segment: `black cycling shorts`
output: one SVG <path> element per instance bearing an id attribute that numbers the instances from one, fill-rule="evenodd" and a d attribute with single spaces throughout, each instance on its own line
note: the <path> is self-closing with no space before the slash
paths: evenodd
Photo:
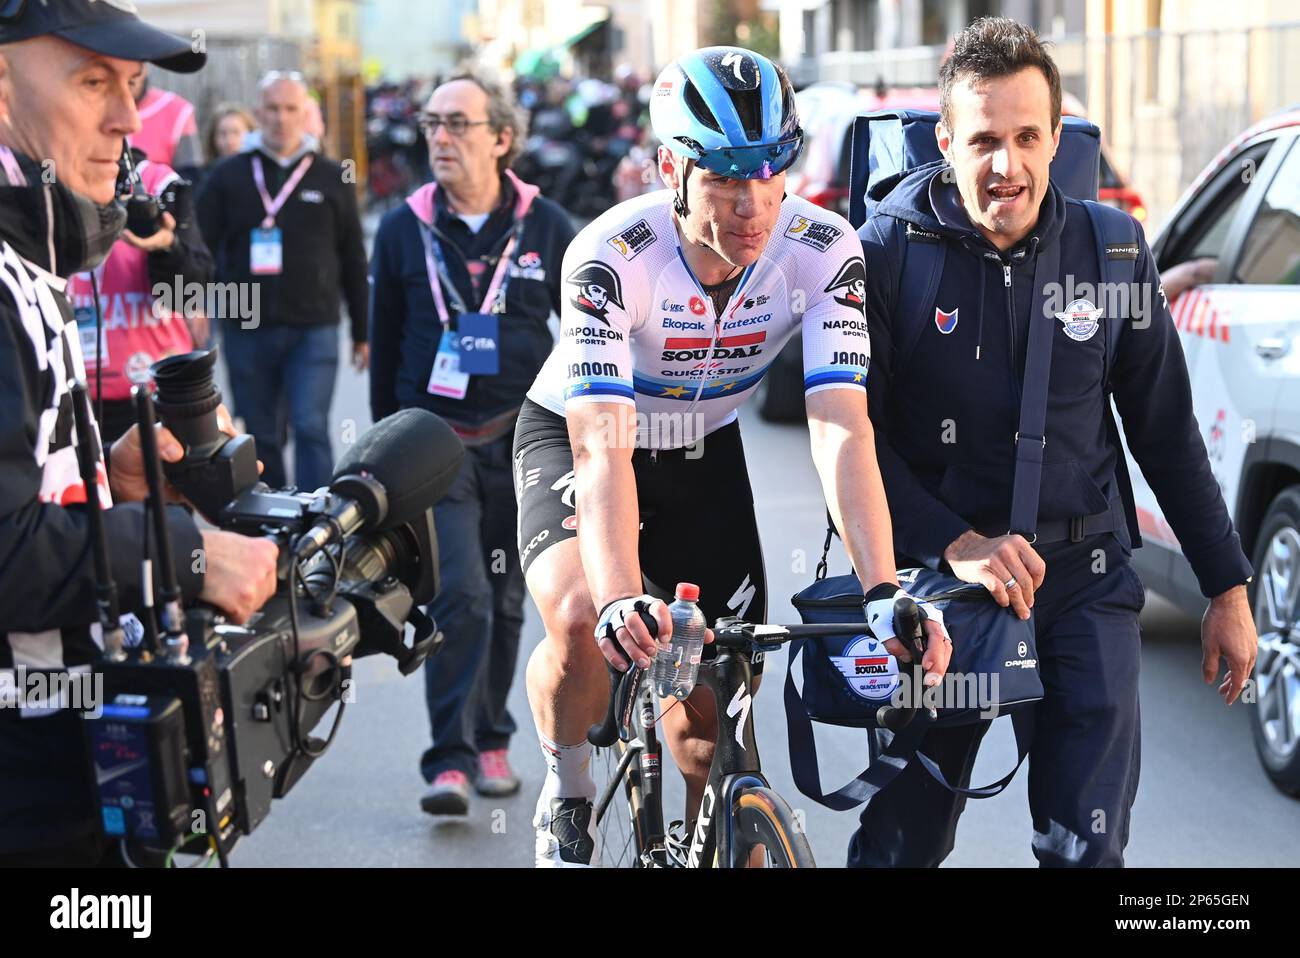
<path id="1" fill-rule="evenodd" d="M 632 457 L 640 514 L 639 557 L 646 592 L 671 602 L 677 582 L 691 582 L 700 586 L 700 606 L 711 627 L 717 618 L 734 615 L 754 624 L 766 622 L 766 582 L 760 543 L 738 422 L 734 422 L 707 435 L 696 448 L 663 451 L 635 450 Z M 532 561 L 553 544 L 576 537 L 574 462 L 565 418 L 527 399 L 517 420 L 514 443 L 515 488 L 518 505 L 518 541 L 522 569 L 526 573 Z M 761 671 L 762 653 L 756 655 L 755 675 Z M 713 658 L 713 647 L 707 646 L 704 658 Z"/>

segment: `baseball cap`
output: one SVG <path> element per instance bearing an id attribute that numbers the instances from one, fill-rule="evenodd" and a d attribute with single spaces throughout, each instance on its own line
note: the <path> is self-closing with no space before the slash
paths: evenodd
<path id="1" fill-rule="evenodd" d="M 53 35 L 103 55 L 121 59 L 153 63 L 165 69 L 181 73 L 195 72 L 205 65 L 206 53 L 195 51 L 188 39 L 171 34 L 140 21 L 132 0 L 0 0 L 0 44 L 17 42 L 47 35 Z"/>

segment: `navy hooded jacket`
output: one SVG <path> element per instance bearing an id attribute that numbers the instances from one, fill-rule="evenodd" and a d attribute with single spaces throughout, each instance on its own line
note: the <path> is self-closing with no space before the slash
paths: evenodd
<path id="1" fill-rule="evenodd" d="M 575 232 L 567 212 L 508 171 L 502 179 L 502 202 L 474 236 L 435 197 L 434 184 L 426 184 L 382 218 L 375 237 L 371 268 L 370 340 L 371 344 L 370 394 L 372 417 L 377 420 L 408 406 L 427 408 L 457 426 L 475 426 L 519 408 L 553 346 L 548 316 L 558 313 L 562 300 L 561 260 Z M 426 392 L 443 328 L 433 298 L 419 223 L 432 227 L 444 250 L 448 272 L 464 302 L 478 306 L 482 297 L 470 275 L 471 264 L 485 278 L 494 273 L 517 214 L 523 217 L 508 274 L 504 314 L 499 323 L 500 374 L 471 377 L 465 399 L 457 400 Z"/>
<path id="2" fill-rule="evenodd" d="M 1049 244 L 1060 243 L 1061 305 L 1079 297 L 1104 307 L 1100 295 L 1079 296 L 1080 286 L 1102 280 L 1092 225 L 1085 207 L 1050 184 L 1032 233 L 1004 255 L 972 226 L 961 205 L 958 189 L 938 172 L 922 170 L 902 180 L 860 230 L 867 271 L 867 308 L 872 344 L 872 368 L 868 383 L 870 407 L 898 553 L 932 568 L 939 568 L 945 548 L 969 528 L 993 536 L 1007 532 L 1021 391 L 1030 320 L 1039 302 L 1034 286 L 1035 257 Z M 1195 418 L 1186 363 L 1150 251 L 1139 229 L 1134 309 L 1115 346 L 1109 381 L 1128 444 L 1208 597 L 1246 581 L 1252 572 L 1215 481 Z M 1104 512 L 1120 498 L 1126 520 L 1088 546 L 1124 556 L 1141 543 L 1119 439 L 1109 413 L 1104 369 L 1110 329 L 1103 318 L 1093 335 L 1072 339 L 1061 320 L 1042 318 L 1054 324 L 1039 523 Z M 905 317 L 894 310 L 906 244 L 929 240 L 948 244 L 933 310 Z"/>

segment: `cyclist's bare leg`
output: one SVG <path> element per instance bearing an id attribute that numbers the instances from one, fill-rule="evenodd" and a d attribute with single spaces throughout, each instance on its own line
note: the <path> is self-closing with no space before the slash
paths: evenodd
<path id="1" fill-rule="evenodd" d="M 530 657 L 526 672 L 527 693 L 538 732 L 560 745 L 575 745 L 586 741 L 588 727 L 600 721 L 607 707 L 609 686 L 604 658 L 593 638 L 597 615 L 585 581 L 576 537 L 552 545 L 534 559 L 526 576 L 527 587 L 541 614 L 546 633 Z"/>

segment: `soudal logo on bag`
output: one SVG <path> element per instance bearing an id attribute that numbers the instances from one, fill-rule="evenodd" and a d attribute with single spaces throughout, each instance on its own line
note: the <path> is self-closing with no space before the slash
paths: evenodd
<path id="1" fill-rule="evenodd" d="M 900 683 L 897 660 L 885 650 L 884 646 L 872 636 L 859 635 L 845 648 L 841 656 L 830 656 L 831 660 L 844 677 L 849 688 L 857 695 L 872 701 L 888 700 Z"/>
<path id="2" fill-rule="evenodd" d="M 956 328 L 958 324 L 958 319 L 959 307 L 947 313 L 936 305 L 935 312 L 935 324 L 939 332 L 945 335 L 951 334 Z"/>

